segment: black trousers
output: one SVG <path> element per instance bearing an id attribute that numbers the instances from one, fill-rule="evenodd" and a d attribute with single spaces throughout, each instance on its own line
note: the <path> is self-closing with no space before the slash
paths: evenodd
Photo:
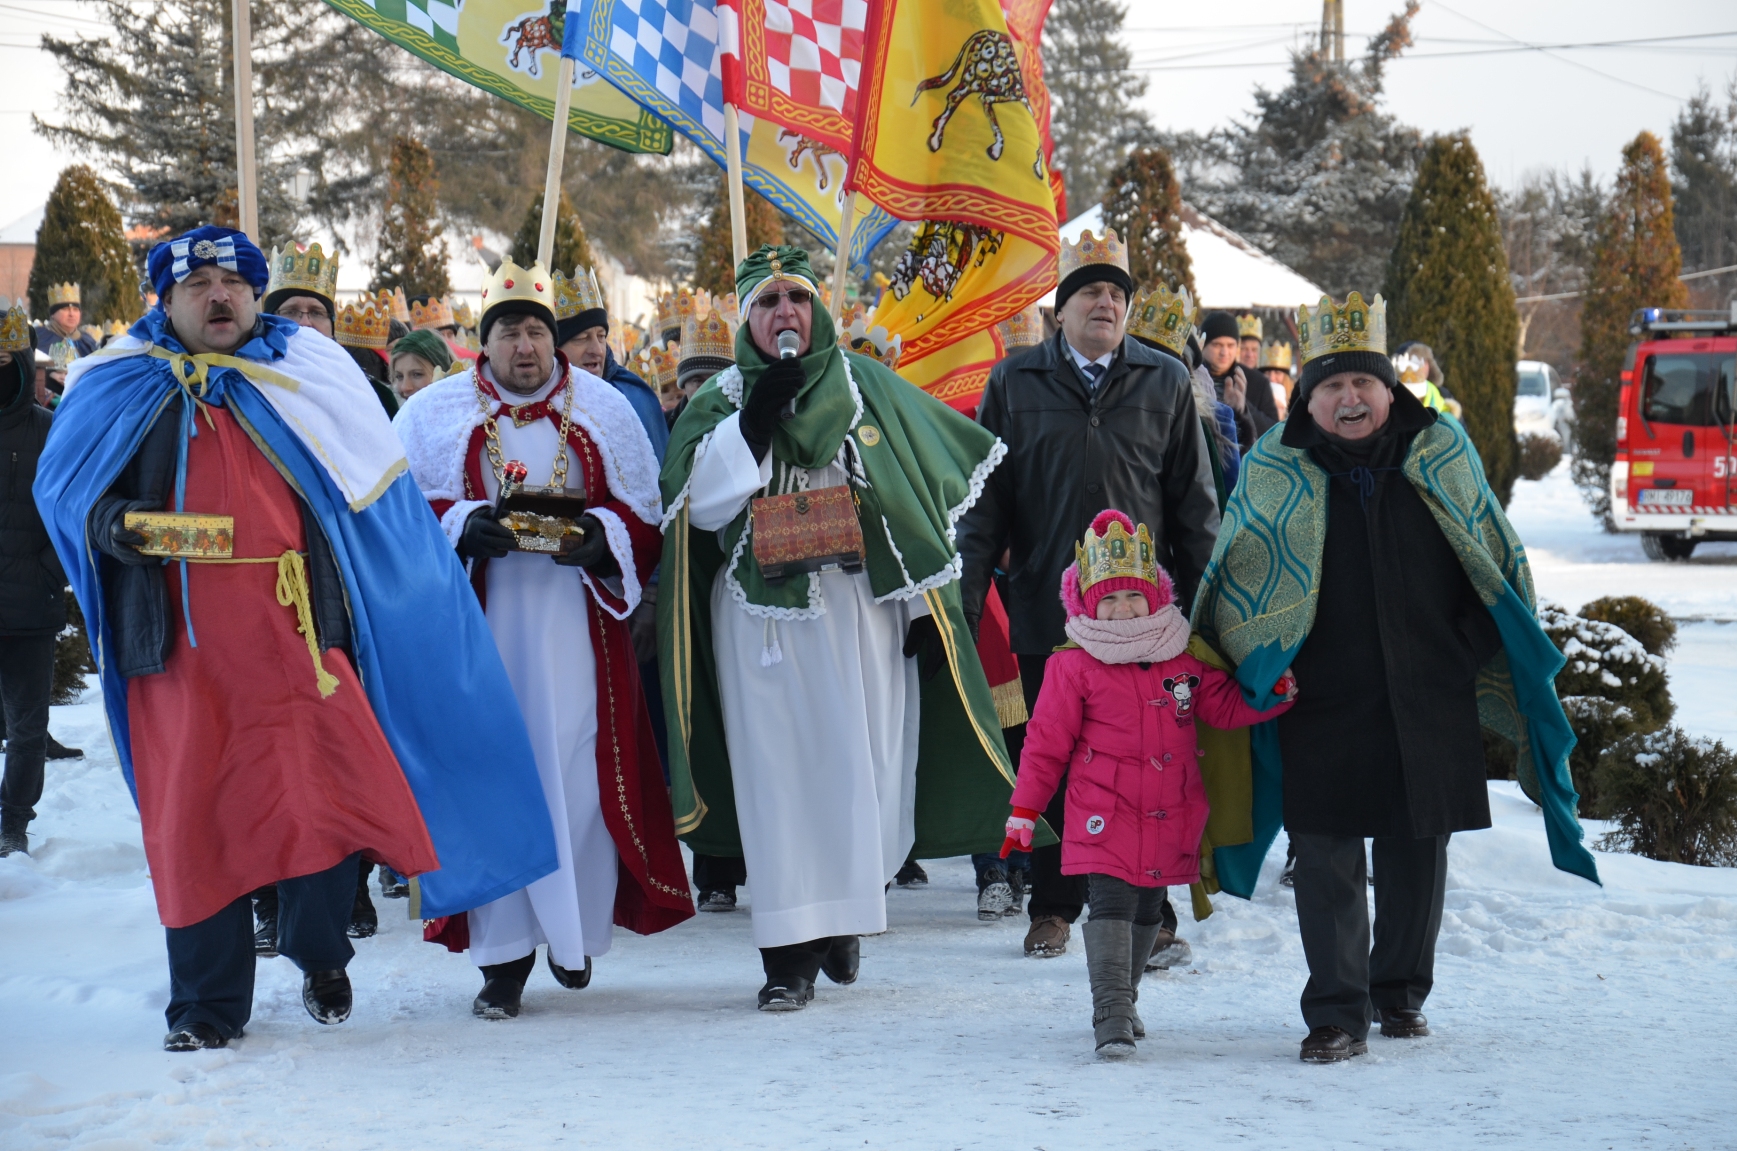
<path id="1" fill-rule="evenodd" d="M 1092 873 L 1082 877 L 1087 880 L 1091 920 L 1120 920 L 1144 926 L 1158 926 L 1163 924 L 1168 910 L 1167 887 L 1138 887 L 1116 876 Z"/>
<path id="2" fill-rule="evenodd" d="M 170 1032 L 194 1022 L 207 1022 L 228 1038 L 240 1036 L 251 1015 L 256 960 L 250 896 L 244 895 L 207 919 L 187 927 L 166 929 L 172 995 L 166 1013 Z M 305 972 L 344 969 L 355 953 L 346 933 L 355 899 L 360 854 L 354 854 L 322 872 L 278 881 L 279 951 Z"/>
<path id="3" fill-rule="evenodd" d="M 817 980 L 824 960 L 834 946 L 848 942 L 854 937 L 847 936 L 819 938 L 794 944 L 760 949 L 765 973 L 769 980 L 796 975 L 812 983 Z"/>
<path id="4" fill-rule="evenodd" d="M 717 891 L 728 891 L 733 892 L 735 888 L 746 884 L 745 857 L 712 857 L 695 852 L 693 856 L 693 883 L 702 894 Z"/>
<path id="5" fill-rule="evenodd" d="M 1061 871 L 1061 848 L 1059 844 L 1036 848 L 1030 853 L 1029 916 L 1033 921 L 1042 916 L 1056 916 L 1071 924 L 1078 919 L 1086 903 L 1086 877 L 1063 875 Z M 1043 680 L 1048 656 L 1018 654 L 1017 658 L 1020 669 L 1022 687 L 1029 714 L 1034 711 Z M 1066 775 L 1044 813 L 1045 819 L 1059 837 L 1063 832 L 1065 813 Z"/>
<path id="6" fill-rule="evenodd" d="M 1301 997 L 1301 1010 L 1308 1028 L 1333 1025 L 1362 1040 L 1377 1009 L 1420 1009 L 1432 989 L 1434 952 L 1442 918 L 1449 835 L 1413 839 L 1375 837 L 1371 848 L 1375 907 L 1372 948 L 1364 844 L 1360 837 L 1290 833 L 1296 856 L 1294 886 L 1299 927 L 1310 975 Z"/>
<path id="7" fill-rule="evenodd" d="M 0 783 L 0 812 L 13 821 L 27 822 L 35 817 L 34 804 L 39 801 L 43 788 L 55 644 L 54 635 L 0 638 L 0 700 L 3 704 L 7 744 L 4 775 Z"/>

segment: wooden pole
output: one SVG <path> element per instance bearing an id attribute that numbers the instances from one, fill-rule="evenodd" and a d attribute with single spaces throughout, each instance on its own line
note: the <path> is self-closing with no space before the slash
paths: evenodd
<path id="1" fill-rule="evenodd" d="M 747 258 L 748 251 L 738 113 L 733 103 L 724 103 L 724 124 L 726 167 L 734 262 L 738 265 Z"/>
<path id="2" fill-rule="evenodd" d="M 846 193 L 842 205 L 832 285 L 832 313 L 836 326 L 842 317 L 845 305 L 845 289 L 848 279 L 852 232 L 857 192 L 853 189 Z"/>
<path id="3" fill-rule="evenodd" d="M 252 100 L 250 0 L 232 0 L 233 18 L 233 58 L 235 93 L 238 218 L 239 228 L 257 243 L 262 243 L 258 234 L 258 196 Z"/>
<path id="4" fill-rule="evenodd" d="M 551 139 L 536 260 L 552 273 L 551 259 L 558 212 L 572 89 L 575 77 L 575 59 L 563 55 L 560 62 Z"/>

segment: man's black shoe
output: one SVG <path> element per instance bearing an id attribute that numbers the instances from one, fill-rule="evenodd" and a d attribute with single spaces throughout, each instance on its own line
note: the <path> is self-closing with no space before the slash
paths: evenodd
<path id="1" fill-rule="evenodd" d="M 1327 1063 L 1345 1061 L 1368 1052 L 1366 1040 L 1354 1039 L 1351 1035 L 1338 1027 L 1324 1025 L 1313 1029 L 1301 1045 L 1300 1059 L 1306 1062 Z"/>
<path id="2" fill-rule="evenodd" d="M 378 929 L 378 918 L 376 910 L 371 900 L 367 886 L 365 882 L 358 886 L 352 911 L 352 919 L 345 933 L 351 938 L 368 938 L 374 936 Z"/>
<path id="3" fill-rule="evenodd" d="M 814 989 L 812 982 L 799 976 L 782 976 L 769 979 L 758 994 L 758 1010 L 770 1012 L 789 1012 L 803 1009 L 813 997 Z"/>
<path id="4" fill-rule="evenodd" d="M 81 749 L 65 747 L 49 733 L 46 738 L 46 758 L 52 760 L 82 759 L 85 755 Z"/>
<path id="5" fill-rule="evenodd" d="M 1423 1012 L 1406 1009 L 1378 1009 L 1380 1032 L 1384 1037 L 1399 1038 L 1425 1037 L 1431 1034 Z"/>
<path id="6" fill-rule="evenodd" d="M 29 854 L 28 849 L 27 820 L 18 819 L 11 816 L 0 817 L 0 857 L 5 857 L 15 853 Z"/>
<path id="7" fill-rule="evenodd" d="M 210 1023 L 200 1021 L 187 1024 L 170 1032 L 164 1039 L 163 1050 L 170 1052 L 184 1052 L 227 1047 L 228 1040 Z"/>
<path id="8" fill-rule="evenodd" d="M 913 859 L 908 859 L 895 875 L 895 883 L 901 887 L 913 888 L 927 886 L 928 878 L 923 868 Z"/>
<path id="9" fill-rule="evenodd" d="M 303 1002 L 311 1017 L 323 1025 L 335 1025 L 346 1021 L 351 1013 L 353 1002 L 352 988 L 346 972 L 340 969 L 304 973 Z"/>
<path id="10" fill-rule="evenodd" d="M 480 1018 L 496 1020 L 514 1018 L 520 1014 L 522 993 L 528 976 L 534 968 L 535 950 L 530 954 L 510 963 L 482 966 L 481 971 L 485 979 L 484 986 L 473 1002 L 473 1014 Z"/>
<path id="11" fill-rule="evenodd" d="M 822 961 L 821 970 L 833 982 L 842 985 L 849 985 L 857 980 L 860 963 L 860 936 L 851 935 L 834 937 Z"/>
<path id="12" fill-rule="evenodd" d="M 278 953 L 278 923 L 275 916 L 268 919 L 262 918 L 257 920 L 258 925 L 255 935 L 255 955 L 262 958 L 276 957 Z"/>
<path id="13" fill-rule="evenodd" d="M 700 892 L 698 899 L 698 910 L 705 912 L 733 912 L 737 906 L 737 896 L 733 889 Z"/>
<path id="14" fill-rule="evenodd" d="M 591 957 L 586 955 L 583 970 L 567 969 L 554 963 L 551 952 L 546 956 L 550 972 L 560 986 L 569 989 L 584 989 L 591 981 L 593 966 Z"/>

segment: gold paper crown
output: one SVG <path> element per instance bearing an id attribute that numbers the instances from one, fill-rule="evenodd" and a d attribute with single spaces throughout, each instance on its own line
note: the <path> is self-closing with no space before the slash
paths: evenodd
<path id="1" fill-rule="evenodd" d="M 67 283 L 51 284 L 47 290 L 48 305 L 50 312 L 58 306 L 67 304 L 76 305 L 81 305 L 80 287 L 74 283 Z"/>
<path id="2" fill-rule="evenodd" d="M 1317 358 L 1329 354 L 1364 351 L 1386 356 L 1385 300 L 1378 293 L 1368 305 L 1357 292 L 1351 292 L 1343 306 L 1335 305 L 1330 297 L 1323 295 L 1313 315 L 1307 305 L 1300 306 L 1297 315 L 1301 361 L 1305 365 Z"/>
<path id="3" fill-rule="evenodd" d="M 1264 345 L 1258 364 L 1260 369 L 1273 368 L 1290 371 L 1293 361 L 1293 351 L 1290 344 L 1282 341 L 1273 341 Z"/>
<path id="4" fill-rule="evenodd" d="M 529 268 L 519 267 L 509 255 L 503 259 L 497 269 L 485 281 L 481 295 L 483 316 L 485 320 L 491 310 L 507 302 L 516 300 L 535 302 L 547 308 L 552 317 L 555 313 L 555 297 L 552 277 L 540 262 L 534 262 Z"/>
<path id="5" fill-rule="evenodd" d="M 425 305 L 413 302 L 410 306 L 410 325 L 413 330 L 434 329 L 449 326 L 457 326 L 453 310 L 447 301 L 432 297 Z"/>
<path id="6" fill-rule="evenodd" d="M 734 363 L 734 328 L 716 308 L 703 317 L 691 316 L 684 320 L 679 350 L 679 362 L 684 364 L 700 357 L 710 357 Z"/>
<path id="7" fill-rule="evenodd" d="M 1149 531 L 1144 523 L 1137 525 L 1135 534 L 1131 535 L 1120 521 L 1111 521 L 1101 537 L 1088 528 L 1080 545 L 1076 545 L 1076 561 L 1078 566 L 1080 590 L 1082 594 L 1093 585 L 1110 578 L 1131 577 L 1158 583 L 1157 563 Z"/>
<path id="8" fill-rule="evenodd" d="M 1127 334 L 1158 344 L 1179 356 L 1184 354 L 1188 338 L 1194 327 L 1191 317 L 1194 309 L 1193 301 L 1185 285 L 1181 285 L 1173 292 L 1162 284 L 1143 295 L 1137 295 L 1128 313 Z"/>
<path id="9" fill-rule="evenodd" d="M 711 308 L 711 296 L 704 288 L 695 293 L 683 288 L 678 291 L 665 294 L 658 302 L 657 333 L 667 340 L 677 339 L 682 326 L 688 317 L 706 314 Z"/>
<path id="10" fill-rule="evenodd" d="M 122 320 L 116 319 L 110 321 L 103 329 L 104 338 L 123 336 L 128 330 L 128 324 Z"/>
<path id="11" fill-rule="evenodd" d="M 71 342 L 64 340 L 59 340 L 52 345 L 50 352 L 52 370 L 64 371 L 72 365 L 79 357 L 77 350 Z"/>
<path id="12" fill-rule="evenodd" d="M 476 325 L 476 316 L 467 301 L 458 303 L 453 309 L 453 318 L 456 325 L 464 329 L 474 329 Z"/>
<path id="13" fill-rule="evenodd" d="M 1237 317 L 1237 323 L 1239 339 L 1254 339 L 1259 340 L 1263 338 L 1262 322 L 1259 316 L 1254 314 L 1245 314 Z"/>
<path id="14" fill-rule="evenodd" d="M 359 303 L 346 303 L 337 314 L 334 327 L 334 336 L 337 342 L 345 347 L 384 349 L 389 341 L 391 315 L 388 309 L 379 299 L 365 299 Z"/>
<path id="15" fill-rule="evenodd" d="M 28 350 L 33 345 L 32 333 L 27 314 L 21 300 L 12 306 L 0 320 L 0 351 L 12 352 Z"/>
<path id="16" fill-rule="evenodd" d="M 712 312 L 721 312 L 725 319 L 734 327 L 740 325 L 740 318 L 738 301 L 736 293 L 731 292 L 723 296 L 712 298 Z"/>
<path id="17" fill-rule="evenodd" d="M 876 359 L 888 368 L 895 368 L 902 353 L 902 335 L 889 336 L 884 326 L 869 327 L 866 319 L 858 318 L 840 335 L 839 343 L 851 351 Z"/>
<path id="18" fill-rule="evenodd" d="M 672 389 L 677 385 L 679 374 L 679 355 L 677 349 L 668 349 L 654 344 L 649 347 L 646 354 L 655 389 L 660 392 Z"/>
<path id="19" fill-rule="evenodd" d="M 553 276 L 556 304 L 555 313 L 558 321 L 569 319 L 585 311 L 606 308 L 606 302 L 594 268 L 578 266 L 570 278 L 557 269 Z"/>
<path id="20" fill-rule="evenodd" d="M 1406 352 L 1392 357 L 1396 374 L 1401 383 L 1410 384 L 1424 384 L 1429 382 L 1429 374 L 1427 362 L 1420 356 L 1410 352 Z"/>
<path id="21" fill-rule="evenodd" d="M 336 253 L 327 256 L 318 242 L 305 247 L 298 243 L 292 242 L 272 251 L 267 295 L 282 289 L 295 289 L 308 292 L 330 301 L 335 299 L 337 288 L 338 257 Z"/>
<path id="22" fill-rule="evenodd" d="M 1070 274 L 1082 267 L 1094 264 L 1109 264 L 1127 272 L 1129 268 L 1127 249 L 1113 229 L 1107 229 L 1101 238 L 1095 238 L 1090 230 L 1083 231 L 1077 243 L 1071 244 L 1063 239 L 1059 255 L 1058 282 L 1065 281 Z"/>
<path id="23" fill-rule="evenodd" d="M 1022 311 L 999 322 L 996 326 L 1001 337 L 1004 349 L 1009 354 L 1018 349 L 1035 346 L 1044 341 L 1044 325 L 1038 305 L 1034 303 Z"/>

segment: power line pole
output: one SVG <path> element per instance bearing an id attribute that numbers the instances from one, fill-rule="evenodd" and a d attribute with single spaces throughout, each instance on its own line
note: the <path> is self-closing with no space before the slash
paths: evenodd
<path id="1" fill-rule="evenodd" d="M 1324 55 L 1331 47 L 1331 59 L 1336 63 L 1344 63 L 1344 19 L 1343 0 L 1323 0 L 1323 11 L 1319 46 Z"/>

